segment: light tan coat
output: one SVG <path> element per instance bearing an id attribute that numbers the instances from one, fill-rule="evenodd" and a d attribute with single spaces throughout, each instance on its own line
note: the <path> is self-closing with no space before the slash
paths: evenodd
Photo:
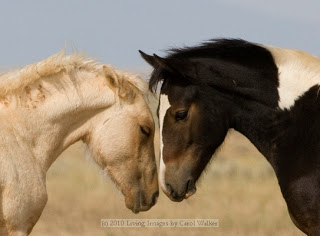
<path id="1" fill-rule="evenodd" d="M 5 74 L 0 77 L 0 201 L 0 235 L 26 235 L 30 233 L 33 227 L 38 220 L 47 202 L 46 183 L 46 172 L 62 151 L 78 140 L 83 140 L 88 146 L 95 160 L 101 168 L 108 171 L 111 177 L 121 190 L 125 197 L 127 207 L 136 212 L 149 209 L 155 202 L 158 190 L 153 146 L 154 124 L 152 116 L 143 96 L 147 89 L 145 82 L 133 74 L 118 72 L 107 66 L 102 65 L 79 54 L 67 56 L 62 52 L 41 62 L 31 65 L 19 70 Z"/>

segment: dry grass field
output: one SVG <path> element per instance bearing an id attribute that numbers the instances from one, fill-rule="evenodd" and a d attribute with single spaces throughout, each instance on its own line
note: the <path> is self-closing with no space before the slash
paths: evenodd
<path id="1" fill-rule="evenodd" d="M 49 198 L 48 203 L 39 221 L 36 225 L 31 235 L 35 236 L 52 235 L 102 235 L 106 236 L 133 235 L 224 235 L 232 236 L 267 235 L 279 236 L 292 235 L 304 235 L 293 224 L 290 219 L 272 168 L 247 139 L 235 131 L 231 131 L 228 136 L 221 150 L 217 153 L 199 182 L 197 193 L 187 200 L 180 203 L 172 202 L 161 192 L 157 204 L 149 211 L 135 215 L 125 207 L 124 200 L 120 192 L 108 178 L 102 174 L 98 167 L 85 157 L 83 144 L 77 143 L 64 152 L 53 165 L 47 174 L 47 186 Z M 111 219 L 109 218 L 124 219 L 132 218 L 151 219 L 191 219 L 202 218 L 219 219 L 219 228 L 101 228 L 99 219 Z"/>

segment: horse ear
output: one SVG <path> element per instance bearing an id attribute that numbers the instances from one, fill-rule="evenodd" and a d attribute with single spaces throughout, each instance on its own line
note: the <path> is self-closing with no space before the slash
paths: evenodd
<path id="1" fill-rule="evenodd" d="M 186 59 L 168 58 L 162 58 L 154 54 L 154 57 L 158 64 L 160 66 L 165 70 L 166 70 L 169 72 L 182 75 L 184 77 L 191 78 L 195 78 L 197 71 L 196 73 L 196 68 L 195 64 L 191 62 L 192 61 Z"/>
<path id="2" fill-rule="evenodd" d="M 139 51 L 139 52 L 142 58 L 149 64 L 154 67 L 158 66 L 158 65 L 154 57 L 145 53 L 140 50 Z"/>
<path id="3" fill-rule="evenodd" d="M 155 60 L 157 63 L 161 68 L 173 73 L 173 72 L 177 72 L 176 71 L 173 66 L 173 61 L 169 59 L 162 58 L 159 56 L 155 54 L 153 54 L 153 56 Z"/>
<path id="4" fill-rule="evenodd" d="M 110 84 L 114 87 L 118 87 L 118 77 L 114 69 L 105 65 L 103 65 L 103 71 L 105 75 L 109 80 Z"/>

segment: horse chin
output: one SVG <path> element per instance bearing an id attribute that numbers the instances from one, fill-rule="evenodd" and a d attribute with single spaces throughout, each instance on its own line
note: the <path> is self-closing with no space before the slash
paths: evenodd
<path id="1" fill-rule="evenodd" d="M 131 210 L 134 214 L 138 214 L 140 212 L 144 211 L 148 211 L 155 203 L 157 199 L 156 199 L 150 204 L 143 203 L 144 199 L 142 195 L 141 194 L 137 194 L 133 197 L 134 196 L 125 196 L 125 203 L 127 208 Z"/>
<path id="2" fill-rule="evenodd" d="M 133 213 L 138 214 L 140 211 L 140 204 L 138 204 L 136 203 L 140 201 L 134 199 L 131 197 L 129 197 L 125 196 L 125 203 L 126 207 L 132 211 Z"/>

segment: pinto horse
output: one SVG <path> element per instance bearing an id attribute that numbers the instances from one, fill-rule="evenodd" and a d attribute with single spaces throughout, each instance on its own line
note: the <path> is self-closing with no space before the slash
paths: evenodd
<path id="1" fill-rule="evenodd" d="M 39 218 L 47 202 L 46 181 L 46 172 L 62 151 L 75 142 L 81 140 L 86 143 L 95 161 L 104 171 L 108 172 L 125 197 L 125 203 L 127 207 L 136 213 L 150 209 L 155 203 L 158 195 L 158 181 L 153 143 L 154 131 L 154 121 L 145 99 L 148 89 L 148 84 L 135 75 L 117 71 L 108 66 L 96 62 L 80 54 L 65 55 L 63 51 L 41 62 L 1 75 L 0 82 L 0 128 L 0 200 L 1 204 L 0 213 L 0 235 L 28 235 Z"/>
<path id="2" fill-rule="evenodd" d="M 160 93 L 159 109 L 161 152 L 159 179 L 162 190 L 172 201 L 181 201 L 195 193 L 197 180 L 218 147 L 222 144 L 229 129 L 233 128 L 247 137 L 267 159 L 274 169 L 292 220 L 299 229 L 311 236 L 320 235 L 320 131 L 320 63 L 319 59 L 302 51 L 292 50 L 260 45 L 237 39 L 221 39 L 210 41 L 199 46 L 171 50 L 164 59 L 156 55 L 151 56 L 140 51 L 143 58 L 154 68 L 149 84 L 150 89 L 155 89 L 158 83 L 163 81 Z"/>

